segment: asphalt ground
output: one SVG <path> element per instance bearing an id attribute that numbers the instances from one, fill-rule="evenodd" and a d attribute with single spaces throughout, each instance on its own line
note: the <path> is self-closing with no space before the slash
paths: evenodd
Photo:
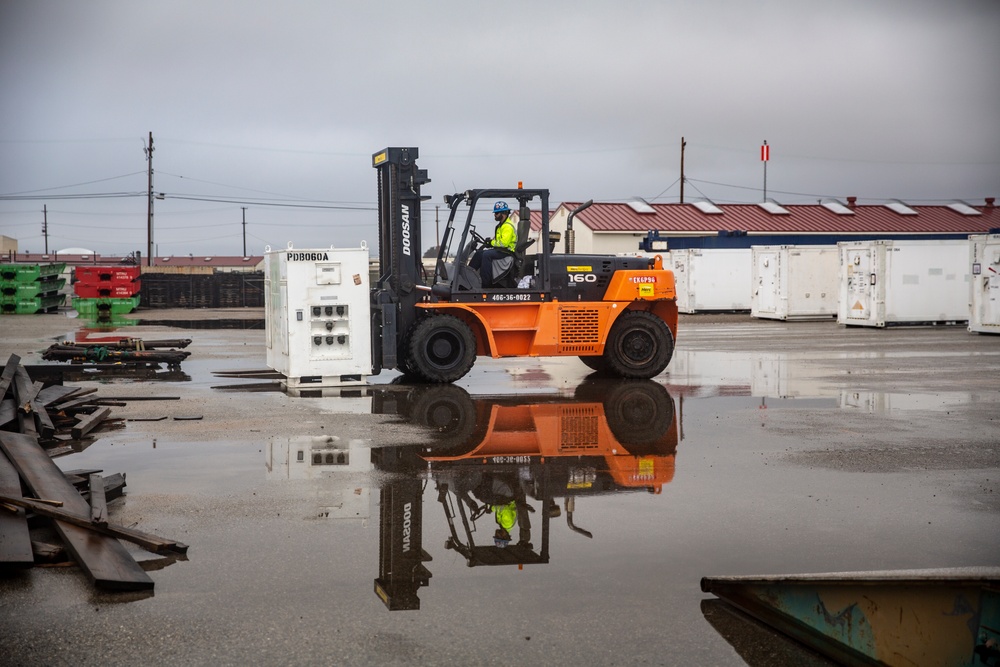
<path id="1" fill-rule="evenodd" d="M 809 655 L 711 601 L 699 588 L 700 577 L 1000 565 L 1000 338 L 971 334 L 962 326 L 872 329 L 842 327 L 833 322 L 774 322 L 737 315 L 682 316 L 674 360 L 654 383 L 629 386 L 595 383 L 577 359 L 479 359 L 446 405 L 473 404 L 477 418 L 447 415 L 474 439 L 483 414 L 510 415 L 513 423 L 530 413 L 540 435 L 547 410 L 595 410 L 596 419 L 633 421 L 621 440 L 657 432 L 647 486 L 608 476 L 600 455 L 500 462 L 486 466 L 473 457 L 425 463 L 441 433 L 413 416 L 421 397 L 388 373 L 371 378 L 372 388 L 346 396 L 292 397 L 257 379 L 218 378 L 215 371 L 265 368 L 261 311 L 150 311 L 132 315 L 139 323 L 113 333 L 148 338 L 192 338 L 181 372 L 159 380 L 99 379 L 71 382 L 117 396 L 180 396 L 177 401 L 132 401 L 112 414 L 129 420 L 81 452 L 56 459 L 63 469 L 94 467 L 127 474 L 127 496 L 110 504 L 111 520 L 189 543 L 188 559 L 166 564 L 137 549 L 156 583 L 153 595 L 97 592 L 77 567 L 41 568 L 0 576 L 0 616 L 6 665 L 104 664 L 809 664 Z M 440 491 L 458 489 L 484 469 L 510 476 L 552 503 L 529 498 L 533 551 L 542 547 L 543 516 L 548 516 L 547 563 L 471 567 L 462 552 L 446 546 L 450 533 Z M 415 486 L 421 515 L 411 517 L 411 540 L 429 554 L 427 585 L 415 589 L 419 610 L 390 611 L 374 589 L 380 570 L 381 502 Z M 0 317 L 0 361 L 13 352 L 30 364 L 56 339 L 109 334 L 60 314 Z M 349 466 L 298 465 L 297 450 L 322 447 L 348 456 Z M 489 545 L 494 526 L 488 514 L 473 537 Z M 222 319 L 241 320 L 228 329 L 199 328 Z M 644 396 L 652 396 L 647 412 L 630 408 Z M 389 451 L 416 465 L 389 465 Z"/>

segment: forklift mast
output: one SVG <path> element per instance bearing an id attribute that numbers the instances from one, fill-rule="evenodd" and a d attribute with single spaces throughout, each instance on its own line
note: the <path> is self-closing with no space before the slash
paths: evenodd
<path id="1" fill-rule="evenodd" d="M 378 203 L 380 276 L 372 290 L 372 350 L 373 374 L 377 374 L 384 368 L 393 368 L 397 366 L 402 338 L 416 319 L 416 304 L 424 296 L 418 286 L 422 287 L 421 202 L 431 197 L 421 195 L 421 186 L 430 182 L 426 170 L 417 169 L 418 148 L 414 147 L 407 148 L 391 147 L 373 154 L 372 164 L 378 171 Z"/>
<path id="2" fill-rule="evenodd" d="M 421 587 L 427 586 L 432 575 L 424 564 L 433 559 L 422 547 L 423 480 L 412 475 L 405 477 L 399 477 L 381 488 L 379 512 L 380 516 L 379 575 L 374 582 L 374 591 L 390 611 L 420 609 L 418 592 Z M 395 472 L 410 471 L 410 466 L 404 455 L 406 448 L 390 447 L 373 450 L 373 461 L 381 471 Z"/>

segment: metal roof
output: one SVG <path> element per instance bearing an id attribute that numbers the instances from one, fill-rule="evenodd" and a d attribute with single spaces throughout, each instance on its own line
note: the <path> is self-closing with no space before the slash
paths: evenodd
<path id="1" fill-rule="evenodd" d="M 638 213 L 626 203 L 595 203 L 575 217 L 575 223 L 585 225 L 595 232 L 645 232 L 656 229 L 662 233 L 715 235 L 720 231 L 744 231 L 751 234 L 981 234 L 1000 226 L 1000 213 L 991 205 L 973 207 L 982 215 L 965 215 L 945 205 L 909 206 L 916 214 L 902 214 L 882 204 L 849 206 L 853 215 L 840 215 L 819 204 L 781 204 L 788 214 L 771 214 L 757 204 L 718 204 L 723 213 L 705 214 L 694 205 L 685 203 L 652 204 L 655 213 Z M 579 203 L 565 201 L 557 209 L 573 210 Z M 532 228 L 540 227 L 540 217 L 532 213 Z"/>

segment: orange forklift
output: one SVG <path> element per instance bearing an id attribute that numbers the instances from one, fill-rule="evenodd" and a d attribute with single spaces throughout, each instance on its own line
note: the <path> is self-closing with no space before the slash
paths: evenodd
<path id="1" fill-rule="evenodd" d="M 374 581 L 376 594 L 390 610 L 419 609 L 418 588 L 428 585 L 432 575 L 425 564 L 433 559 L 422 543 L 424 485 L 432 479 L 450 531 L 444 547 L 463 556 L 469 566 L 529 565 L 549 563 L 550 520 L 564 512 L 568 529 L 589 539 L 593 534 L 574 523 L 576 498 L 631 492 L 657 493 L 673 479 L 679 432 L 673 399 L 665 387 L 649 380 L 591 379 L 578 387 L 573 397 L 545 395 L 533 396 L 471 397 L 463 388 L 452 385 L 389 386 L 373 393 L 373 413 L 398 415 L 410 423 L 430 429 L 428 443 L 372 449 L 375 468 L 386 475 L 380 498 L 379 577 Z M 514 501 L 517 508 L 517 528 L 508 544 L 496 544 L 491 505 Z M 489 497 L 499 487 L 509 488 L 509 498 Z"/>
<path id="2" fill-rule="evenodd" d="M 472 367 L 476 356 L 506 357 L 577 356 L 591 369 L 615 377 L 648 379 L 662 373 L 672 357 L 677 331 L 677 307 L 673 273 L 662 266 L 662 260 L 631 256 L 554 254 L 559 235 L 549 229 L 549 191 L 544 189 L 480 189 L 444 196 L 449 212 L 432 275 L 428 275 L 421 260 L 421 202 L 430 198 L 421 194 L 421 187 L 430 181 L 425 170 L 417 168 L 418 148 L 387 148 L 373 155 L 373 167 L 378 170 L 378 203 L 380 276 L 372 290 L 372 374 L 391 367 L 424 382 L 449 383 L 463 377 Z M 492 207 L 494 200 L 516 201 L 518 216 L 517 245 L 511 253 L 510 267 L 496 286 L 484 287 L 468 260 L 488 242 L 473 224 L 477 208 Z M 529 237 L 532 205 L 540 208 L 540 243 Z M 464 225 L 455 221 L 464 210 Z"/>

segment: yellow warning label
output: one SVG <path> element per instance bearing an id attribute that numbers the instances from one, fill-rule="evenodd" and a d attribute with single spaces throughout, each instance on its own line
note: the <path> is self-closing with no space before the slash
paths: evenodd
<path id="1" fill-rule="evenodd" d="M 377 166 L 383 162 L 387 161 L 387 150 L 377 154 L 373 158 L 373 166 Z"/>
<path id="2" fill-rule="evenodd" d="M 859 300 L 852 306 L 851 310 L 864 310 L 864 307 Z"/>
<path id="3" fill-rule="evenodd" d="M 567 269 L 568 272 L 591 272 L 593 267 L 589 266 L 568 266 Z"/>
<path id="4" fill-rule="evenodd" d="M 638 463 L 639 474 L 643 476 L 652 476 L 654 473 L 654 468 L 655 466 L 653 458 L 641 458 Z"/>
<path id="5" fill-rule="evenodd" d="M 654 297 L 654 285 L 650 284 L 639 284 L 639 297 Z"/>

